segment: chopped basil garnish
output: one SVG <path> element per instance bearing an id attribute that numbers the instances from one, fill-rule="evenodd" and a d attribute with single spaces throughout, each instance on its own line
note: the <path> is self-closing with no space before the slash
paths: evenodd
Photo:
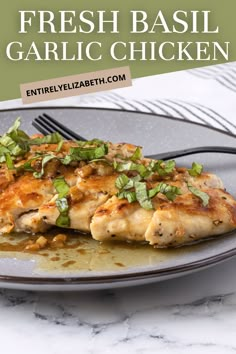
<path id="1" fill-rule="evenodd" d="M 46 164 L 51 160 L 55 158 L 55 155 L 51 155 L 51 154 L 49 155 L 45 155 L 42 159 L 41 166 L 41 168 L 40 172 L 35 171 L 33 174 L 34 177 L 37 178 L 41 178 L 44 174 L 44 169 Z"/>
<path id="2" fill-rule="evenodd" d="M 174 171 L 175 166 L 175 162 L 176 161 L 172 160 L 165 162 L 161 161 L 163 160 L 155 161 L 153 159 L 147 167 L 142 164 L 139 164 L 132 161 L 124 162 L 116 162 L 116 160 L 113 164 L 114 169 L 118 171 L 118 172 L 129 171 L 135 171 L 139 173 L 141 177 L 146 178 L 150 177 L 153 173 L 157 172 L 160 176 L 164 176 Z"/>
<path id="3" fill-rule="evenodd" d="M 94 139 L 93 139 L 89 141 L 77 141 L 77 144 L 81 147 L 85 147 L 91 145 L 101 145 L 106 143 L 102 140 L 96 138 Z"/>
<path id="4" fill-rule="evenodd" d="M 40 138 L 30 139 L 29 142 L 30 145 L 34 145 L 49 144 L 56 144 L 62 141 L 63 141 L 63 139 L 61 135 L 57 132 L 55 132 L 53 133 Z"/>
<path id="5" fill-rule="evenodd" d="M 131 157 L 130 158 L 131 161 L 135 161 L 141 159 L 142 157 L 142 151 L 140 147 L 137 147 L 135 151 Z"/>
<path id="6" fill-rule="evenodd" d="M 17 169 L 18 172 L 24 170 L 22 171 L 35 172 L 35 170 L 31 165 L 32 161 L 34 161 L 38 159 L 39 157 L 40 156 L 35 156 L 37 157 L 34 157 L 30 159 L 26 162 L 18 167 L 17 167 L 16 171 Z"/>
<path id="7" fill-rule="evenodd" d="M 66 182 L 63 177 L 58 177 L 53 180 L 53 184 L 56 190 L 59 195 L 58 196 L 59 199 L 63 197 L 67 196 L 67 195 L 69 191 L 69 187 L 67 183 Z"/>
<path id="8" fill-rule="evenodd" d="M 201 164 L 194 162 L 192 164 L 192 168 L 190 169 L 188 169 L 189 176 L 190 175 L 194 177 L 198 176 L 202 173 L 203 169 L 203 166 Z"/>
<path id="9" fill-rule="evenodd" d="M 121 175 L 117 177 L 115 184 L 118 189 L 124 189 L 126 190 L 134 187 L 135 182 L 139 182 L 141 180 L 141 176 L 139 175 L 136 176 L 132 178 L 127 177 L 125 174 L 121 174 Z"/>
<path id="10" fill-rule="evenodd" d="M 161 182 L 154 188 L 149 190 L 148 193 L 150 198 L 153 198 L 156 194 L 160 193 L 164 194 L 167 198 L 168 199 L 172 201 L 176 198 L 177 195 L 181 195 L 182 194 L 180 188 L 177 188 L 179 187 L 169 185 L 163 182 Z"/>
<path id="11" fill-rule="evenodd" d="M 136 198 L 139 203 L 144 209 L 149 210 L 153 209 L 153 206 L 151 201 L 148 195 L 147 186 L 145 182 L 135 182 L 134 186 L 135 188 Z"/>
<path id="12" fill-rule="evenodd" d="M 135 163 L 133 162 L 117 162 L 115 161 L 113 165 L 113 166 L 118 172 L 129 171 L 136 171 L 143 177 L 145 176 L 147 172 L 147 168 L 144 165 Z"/>
<path id="13" fill-rule="evenodd" d="M 58 209 L 60 213 L 56 221 L 56 225 L 60 227 L 69 227 L 70 225 L 70 219 L 68 213 L 69 208 L 67 199 L 66 198 L 62 198 L 57 200 L 56 199 L 56 204 Z"/>
<path id="14" fill-rule="evenodd" d="M 118 189 L 122 189 L 126 186 L 129 181 L 129 177 L 124 174 L 122 174 L 118 176 L 116 180 L 115 185 Z"/>
<path id="15" fill-rule="evenodd" d="M 94 148 L 81 148 L 79 147 L 71 148 L 68 155 L 67 154 L 65 158 L 58 158 L 56 155 L 52 154 L 40 155 L 40 154 L 36 157 L 30 160 L 30 164 L 27 162 L 23 165 L 18 168 L 22 170 L 34 171 L 34 170 L 31 166 L 31 161 L 36 160 L 34 159 L 41 158 L 42 160 L 41 172 L 34 172 L 34 177 L 36 178 L 40 178 L 43 176 L 45 167 L 48 162 L 53 159 L 56 159 L 62 163 L 62 164 L 67 165 L 74 161 L 90 160 L 93 161 L 93 159 L 98 160 L 102 157 L 107 153 L 107 147 L 104 143 L 104 145 Z M 60 148 L 60 142 L 59 141 L 58 148 Z"/>
<path id="16" fill-rule="evenodd" d="M 17 118 L 12 127 L 10 127 L 8 131 L 1 137 L 0 138 L 0 153 L 1 157 L 0 162 L 5 162 L 6 160 L 6 154 L 10 154 L 8 156 L 16 157 L 17 156 L 23 155 L 27 152 L 29 151 L 29 144 L 28 146 L 29 137 L 26 133 L 21 130 L 19 130 L 20 122 L 20 118 Z"/>
<path id="17" fill-rule="evenodd" d="M 10 154 L 8 153 L 6 153 L 5 156 L 6 164 L 8 169 L 14 169 L 14 164 Z"/>
<path id="18" fill-rule="evenodd" d="M 60 152 L 64 143 L 64 140 L 60 140 L 62 141 L 59 141 L 56 151 L 56 152 Z"/>
<path id="19" fill-rule="evenodd" d="M 3 146 L 0 146 L 0 163 L 6 162 L 6 155 L 9 154 L 9 150 Z"/>
<path id="20" fill-rule="evenodd" d="M 156 161 L 158 162 L 152 161 L 151 162 L 150 166 L 149 164 L 149 169 L 154 172 L 157 172 L 160 176 L 164 176 L 170 173 L 172 173 L 175 167 L 175 162 L 176 161 L 172 160 L 165 162 L 161 160 Z"/>
<path id="21" fill-rule="evenodd" d="M 162 193 L 172 202 L 181 192 L 180 188 L 161 182 L 155 187 L 149 190 L 147 186 L 146 180 L 155 173 L 162 177 L 172 173 L 175 168 L 175 160 L 165 162 L 161 160 L 158 161 L 152 160 L 147 166 L 139 161 L 142 157 L 142 150 L 138 146 L 131 157 L 117 156 L 121 161 L 114 161 L 113 164 L 114 169 L 119 172 L 132 171 L 136 172 L 136 176 L 130 177 L 123 173 L 117 177 L 115 184 L 119 191 L 116 196 L 120 199 L 125 198 L 131 203 L 137 201 L 141 206 L 147 210 L 153 209 L 152 200 L 158 193 Z M 44 151 L 34 152 L 35 156 L 16 168 L 17 172 L 22 170 L 32 172 L 35 178 L 41 178 L 44 174 L 46 164 L 51 160 L 56 159 L 66 166 L 74 161 L 102 162 L 113 165 L 106 157 L 108 153 L 108 144 L 101 140 L 97 139 L 88 141 L 77 141 L 77 146 L 71 147 L 68 154 L 63 159 L 52 152 L 48 153 Z M 24 131 L 20 130 L 20 118 L 17 118 L 13 125 L 0 139 L 0 163 L 5 162 L 8 169 L 15 169 L 14 162 L 18 156 L 23 156 L 29 152 L 31 145 L 52 144 L 58 144 L 55 152 L 60 152 L 62 148 L 64 141 L 60 134 L 56 132 L 40 138 L 31 139 Z M 58 194 L 56 204 L 60 214 L 56 222 L 59 227 L 70 227 L 68 198 L 69 188 L 63 176 L 54 179 L 53 184 Z M 189 191 L 201 200 L 204 207 L 208 205 L 210 196 L 208 194 L 187 183 Z M 203 165 L 193 162 L 191 169 L 187 170 L 190 176 L 197 177 L 203 172 Z M 30 164 L 37 159 L 42 162 L 40 171 L 36 171 Z"/>
<path id="22" fill-rule="evenodd" d="M 200 199 L 201 199 L 202 203 L 203 206 L 206 207 L 208 205 L 209 201 L 210 198 L 208 194 L 200 190 L 195 187 L 194 187 L 188 183 L 187 184 L 189 191 Z"/>
<path id="23" fill-rule="evenodd" d="M 117 177 L 115 184 L 120 191 L 116 194 L 119 199 L 125 198 L 131 203 L 137 200 L 143 208 L 148 210 L 153 209 L 153 207 L 151 199 L 159 193 L 164 194 L 169 200 L 173 201 L 176 197 L 176 196 L 181 194 L 181 191 L 179 187 L 169 185 L 163 182 L 159 183 L 155 188 L 148 190 L 146 182 L 140 182 L 141 178 L 140 175 L 130 178 L 124 174 Z M 128 192 L 127 189 L 135 189 Z"/>
<path id="24" fill-rule="evenodd" d="M 99 159 L 105 156 L 108 152 L 108 148 L 107 144 L 102 144 L 102 145 L 95 147 L 75 147 L 71 148 L 68 156 L 70 157 L 71 161 L 75 160 L 79 161 L 84 160 L 88 160 L 88 161 L 96 159 Z"/>
<path id="25" fill-rule="evenodd" d="M 69 206 L 67 198 L 67 196 L 69 192 L 69 187 L 64 178 L 63 177 L 59 177 L 55 179 L 54 178 L 53 183 L 54 187 L 58 193 L 58 197 L 56 201 L 56 205 L 60 213 L 60 214 L 56 221 L 56 225 L 60 227 L 69 227 L 70 225 L 69 212 Z"/>
<path id="26" fill-rule="evenodd" d="M 122 191 L 118 193 L 117 194 L 118 199 L 127 199 L 129 203 L 135 202 L 137 200 L 136 195 L 137 194 L 133 191 L 128 191 L 124 190 L 126 191 Z"/>

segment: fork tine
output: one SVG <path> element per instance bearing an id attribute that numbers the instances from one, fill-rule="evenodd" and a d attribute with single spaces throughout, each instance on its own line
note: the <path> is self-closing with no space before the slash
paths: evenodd
<path id="1" fill-rule="evenodd" d="M 71 137 L 70 139 L 80 140 L 82 141 L 86 141 L 86 139 L 78 134 L 74 132 L 70 129 L 59 122 L 47 114 L 45 113 L 41 116 L 43 116 L 44 121 L 51 124 L 51 126 L 55 126 L 57 128 L 59 127 L 61 130 L 62 131 L 66 133 L 67 135 Z"/>
<path id="2" fill-rule="evenodd" d="M 48 128 L 41 124 L 39 124 L 34 120 L 33 119 L 32 124 L 38 131 L 44 135 L 50 134 L 51 132 Z"/>
<path id="3" fill-rule="evenodd" d="M 55 132 L 57 132 L 67 140 L 71 140 L 73 138 L 68 134 L 64 131 L 64 130 L 59 127 L 58 127 L 52 123 L 44 120 L 44 117 L 40 116 L 36 118 L 35 118 L 34 122 L 39 125 L 43 127 L 49 134 Z"/>
<path id="4" fill-rule="evenodd" d="M 54 132 L 58 132 L 63 137 L 67 140 L 77 140 L 86 141 L 86 139 L 79 135 L 74 132 L 62 124 L 58 122 L 50 116 L 49 115 L 44 113 L 33 120 L 32 125 L 38 130 L 45 135 L 45 134 L 49 134 Z"/>

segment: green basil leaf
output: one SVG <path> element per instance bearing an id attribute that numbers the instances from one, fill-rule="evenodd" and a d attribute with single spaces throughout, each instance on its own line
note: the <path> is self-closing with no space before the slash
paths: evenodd
<path id="1" fill-rule="evenodd" d="M 177 188 L 179 187 L 169 185 L 163 182 L 161 182 L 154 188 L 149 190 L 148 192 L 149 198 L 153 198 L 156 194 L 160 193 L 164 194 L 167 198 L 167 199 L 172 201 L 177 197 L 175 196 L 180 195 L 182 194 L 180 188 Z"/>
<path id="2" fill-rule="evenodd" d="M 54 189 L 55 188 L 58 194 L 58 198 L 60 199 L 64 197 L 66 197 L 69 192 L 69 188 L 70 189 L 68 185 L 63 177 L 58 177 L 53 180 Z"/>
<path id="3" fill-rule="evenodd" d="M 166 162 L 162 161 L 163 160 L 159 160 L 156 162 L 151 161 L 151 163 L 149 169 L 153 172 L 157 172 L 160 176 L 164 176 L 170 173 L 172 173 L 176 165 L 174 160 L 170 160 Z"/>
<path id="4" fill-rule="evenodd" d="M 1 146 L 0 147 L 0 163 L 6 162 L 6 155 L 9 154 L 9 149 L 5 148 L 7 147 Z"/>
<path id="5" fill-rule="evenodd" d="M 70 149 L 69 156 L 75 160 L 79 161 L 82 160 L 86 160 L 91 161 L 89 160 L 99 159 L 105 156 L 108 152 L 108 146 L 105 144 L 102 145 L 97 147 L 90 147 L 92 148 L 86 147 L 82 147 L 84 148 L 78 147 L 74 147 Z"/>
<path id="6" fill-rule="evenodd" d="M 58 198 L 56 201 L 56 204 L 58 209 L 60 213 L 67 212 L 69 207 L 68 206 L 68 202 L 66 197 L 60 197 L 62 198 Z"/>
<path id="7" fill-rule="evenodd" d="M 63 177 L 58 177 L 53 180 L 53 184 L 58 194 L 58 198 L 56 201 L 56 205 L 60 213 L 60 214 L 56 221 L 56 225 L 60 227 L 69 227 L 70 225 L 69 210 L 69 206 L 67 198 L 68 193 L 70 188 Z"/>
<path id="8" fill-rule="evenodd" d="M 70 226 L 70 219 L 68 214 L 67 212 L 65 213 L 60 213 L 60 214 L 57 219 L 56 221 L 56 225 L 59 227 L 65 228 Z"/>
<path id="9" fill-rule="evenodd" d="M 154 188 L 149 190 L 148 192 L 149 198 L 152 198 L 157 195 L 160 191 L 160 184 L 159 184 Z"/>
<path id="10" fill-rule="evenodd" d="M 129 171 L 137 171 L 140 175 L 141 177 L 145 177 L 147 173 L 148 172 L 146 167 L 144 165 L 135 163 L 133 162 L 124 162 L 126 163 L 120 162 L 116 162 L 116 160 L 113 164 L 114 169 L 118 171 L 118 172 Z"/>
<path id="11" fill-rule="evenodd" d="M 4 146 L 1 146 L 0 144 L 0 154 L 1 156 L 7 153 L 9 153 L 9 149 Z"/>
<path id="12" fill-rule="evenodd" d="M 96 162 L 94 163 L 98 162 L 103 163 L 103 164 L 111 166 L 111 163 L 107 160 L 104 158 L 98 158 L 100 159 L 94 159 L 89 161 L 92 162 Z"/>
<path id="13" fill-rule="evenodd" d="M 130 178 L 124 174 L 121 174 L 121 175 L 117 177 L 115 184 L 118 189 L 122 189 L 126 190 L 134 187 L 135 182 L 139 182 L 141 180 L 141 176 L 139 175 L 136 176 L 132 178 Z"/>
<path id="14" fill-rule="evenodd" d="M 16 142 L 28 141 L 30 139 L 29 137 L 24 131 L 20 130 L 19 129 L 21 122 L 20 117 L 18 117 L 13 124 L 13 126 L 9 128 L 9 129 L 5 135 L 11 137 L 11 139 L 15 141 Z"/>
<path id="15" fill-rule="evenodd" d="M 131 157 L 130 158 L 131 162 L 132 161 L 140 160 L 142 157 L 142 149 L 139 147 L 137 147 L 135 151 Z"/>
<path id="16" fill-rule="evenodd" d="M 135 202 L 137 200 L 136 195 L 137 194 L 133 191 L 122 191 L 118 193 L 117 194 L 118 199 L 127 199 L 129 203 Z"/>
<path id="17" fill-rule="evenodd" d="M 201 199 L 202 203 L 203 206 L 206 207 L 208 205 L 210 197 L 208 194 L 200 190 L 195 187 L 194 187 L 188 183 L 187 184 L 189 191 L 200 199 Z"/>
<path id="18" fill-rule="evenodd" d="M 78 161 L 78 159 L 74 156 L 70 155 L 66 155 L 65 158 L 60 159 L 60 161 L 63 165 L 67 165 L 71 163 L 73 161 Z"/>
<path id="19" fill-rule="evenodd" d="M 62 141 L 59 141 L 56 151 L 56 152 L 60 152 L 63 146 L 64 142 L 64 140 L 60 140 Z"/>
<path id="20" fill-rule="evenodd" d="M 41 165 L 41 169 L 40 172 L 34 172 L 33 175 L 35 178 L 41 178 L 44 174 L 44 170 L 45 166 L 50 160 L 55 159 L 55 155 L 45 155 L 42 159 Z"/>
<path id="21" fill-rule="evenodd" d="M 22 171 L 22 170 L 30 172 L 35 171 L 35 169 L 31 166 L 31 162 L 36 160 L 40 157 L 38 156 L 35 157 L 30 159 L 26 162 L 18 167 L 17 166 L 17 171 Z"/>
<path id="22" fill-rule="evenodd" d="M 6 164 L 8 169 L 14 169 L 14 164 L 10 154 L 8 153 L 6 153 L 5 156 Z"/>
<path id="23" fill-rule="evenodd" d="M 102 145 L 106 143 L 102 140 L 95 138 L 89 141 L 77 141 L 77 144 L 81 147 L 83 147 L 91 145 Z"/>
<path id="24" fill-rule="evenodd" d="M 34 145 L 49 144 L 56 144 L 64 141 L 63 140 L 62 136 L 57 132 L 54 132 L 54 133 L 47 135 L 41 138 L 30 139 L 29 142 L 30 145 Z"/>
<path id="25" fill-rule="evenodd" d="M 194 176 L 192 177 L 198 176 L 202 173 L 203 169 L 203 165 L 202 165 L 198 163 L 194 162 L 192 163 L 192 167 L 193 168 L 189 169 L 188 170 L 189 175 Z"/>
<path id="26" fill-rule="evenodd" d="M 129 180 L 127 184 L 126 184 L 124 188 L 125 190 L 128 189 L 133 188 L 136 181 L 137 182 L 138 182 L 142 179 L 140 175 L 136 175 L 135 177 L 129 178 Z"/>
<path id="27" fill-rule="evenodd" d="M 163 183 L 162 183 L 160 187 L 160 193 L 164 194 L 167 198 L 169 200 L 174 201 L 177 195 L 181 195 L 182 194 L 180 188 Z"/>
<path id="28" fill-rule="evenodd" d="M 20 126 L 21 122 L 20 117 L 18 117 L 13 124 L 8 130 L 7 133 L 9 134 L 14 131 L 18 130 L 18 129 Z"/>
<path id="29" fill-rule="evenodd" d="M 151 201 L 148 195 L 147 186 L 145 182 L 135 182 L 135 188 L 136 198 L 139 203 L 144 209 L 149 210 L 153 209 L 153 206 Z"/>
<path id="30" fill-rule="evenodd" d="M 129 181 L 129 177 L 128 177 L 124 174 L 122 174 L 118 176 L 115 182 L 115 186 L 119 189 L 122 189 L 126 186 Z"/>
<path id="31" fill-rule="evenodd" d="M 1 137 L 0 138 L 0 155 L 3 149 L 4 150 L 12 156 L 18 156 L 23 155 L 27 152 L 29 151 L 29 146 L 28 142 L 29 140 L 29 136 L 24 132 L 18 129 L 20 125 L 20 118 L 17 118 L 15 122 L 12 127 L 10 127 L 8 131 Z M 3 160 L 5 159 L 1 158 L 1 162 L 5 161 Z"/>
<path id="32" fill-rule="evenodd" d="M 172 173 L 176 165 L 176 162 L 174 160 L 170 160 L 166 162 L 165 161 L 165 165 L 164 169 L 167 174 L 170 173 Z"/>
<path id="33" fill-rule="evenodd" d="M 24 142 L 28 144 L 28 143 L 30 139 L 30 138 L 24 131 L 17 129 L 19 130 L 13 130 L 10 134 L 8 131 L 7 135 L 11 137 L 15 142 L 20 143 L 24 143 Z"/>

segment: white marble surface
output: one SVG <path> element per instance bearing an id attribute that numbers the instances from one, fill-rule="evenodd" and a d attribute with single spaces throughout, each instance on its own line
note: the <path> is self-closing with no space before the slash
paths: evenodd
<path id="1" fill-rule="evenodd" d="M 47 293 L 19 291 L 0 289 L 0 342 L 1 354 L 51 354 L 100 353 L 105 354 L 115 353 L 207 354 L 228 354 L 236 352 L 236 258 L 222 264 L 200 272 L 177 279 L 139 287 L 81 293 Z M 175 115 L 175 108 L 179 109 L 186 120 L 209 119 L 209 125 L 212 119 L 207 113 L 219 119 L 230 128 L 234 128 L 225 119 L 234 124 L 236 104 L 235 96 L 236 88 L 234 77 L 235 63 L 221 71 L 217 68 L 207 71 L 162 75 L 155 78 L 135 80 L 133 88 L 115 91 L 119 97 L 110 93 L 46 102 L 46 105 L 78 105 L 114 107 L 117 103 L 123 108 L 133 108 L 148 111 L 153 110 L 157 113 L 161 113 L 161 108 L 168 109 Z M 22 106 L 20 100 L 0 102 L 0 109 Z M 153 105 L 150 99 L 157 99 L 158 107 Z M 169 101 L 175 99 L 176 104 Z M 144 105 L 140 106 L 142 98 Z"/>
<path id="2" fill-rule="evenodd" d="M 157 353 L 196 354 L 200 353 L 213 354 L 225 354 L 234 353 L 236 349 L 235 327 L 236 323 L 236 258 L 210 269 L 177 279 L 144 286 L 131 288 L 81 293 L 51 293 L 29 292 L 0 289 L 0 333 L 1 353 L 34 354 L 48 354 L 101 353 L 105 354 L 114 353 Z"/>

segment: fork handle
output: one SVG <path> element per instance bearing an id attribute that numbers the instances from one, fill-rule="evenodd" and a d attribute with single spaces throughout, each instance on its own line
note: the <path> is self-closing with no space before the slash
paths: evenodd
<path id="1" fill-rule="evenodd" d="M 173 151 L 145 156 L 145 157 L 158 160 L 167 160 L 184 156 L 200 153 L 207 153 L 211 152 L 216 153 L 216 152 L 230 154 L 236 154 L 236 148 L 231 147 L 215 146 L 206 146 L 204 147 L 199 147 L 186 149 Z"/>

